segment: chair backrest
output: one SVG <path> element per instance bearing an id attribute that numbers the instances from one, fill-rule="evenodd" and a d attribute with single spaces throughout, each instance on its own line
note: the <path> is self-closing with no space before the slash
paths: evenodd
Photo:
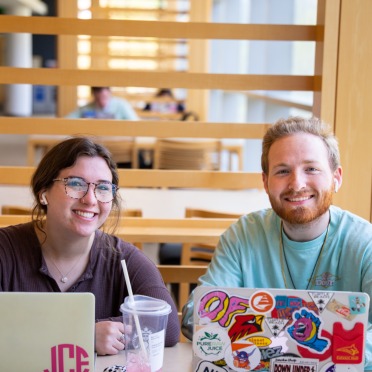
<path id="1" fill-rule="evenodd" d="M 158 139 L 155 146 L 154 163 L 154 169 L 168 169 L 191 170 L 220 170 L 221 140 L 212 139 L 197 139 Z"/>
<path id="2" fill-rule="evenodd" d="M 125 218 L 126 217 L 143 217 L 143 214 L 141 209 L 125 209 L 121 212 L 121 216 Z M 139 242 L 133 242 L 133 246 L 134 244 L 138 249 L 143 250 L 143 243 Z"/>
<path id="3" fill-rule="evenodd" d="M 183 243 L 181 253 L 181 267 L 186 267 L 190 265 L 203 267 L 209 264 L 213 256 L 216 245 L 210 244 L 203 244 L 196 242 L 194 243 Z M 241 215 L 237 214 L 221 212 L 199 209 L 187 208 L 185 212 L 185 217 L 190 218 L 234 218 L 238 219 Z M 178 303 L 179 303 L 181 308 L 186 302 L 190 292 L 190 283 L 180 283 Z"/>
<path id="4" fill-rule="evenodd" d="M 135 142 L 133 138 L 126 137 L 122 138 L 118 137 L 102 137 L 101 140 L 103 145 L 107 147 L 111 153 L 113 160 L 117 163 L 126 163 L 131 164 L 131 167 L 137 167 L 136 154 Z"/>
<path id="5" fill-rule="evenodd" d="M 202 209 L 188 208 L 186 208 L 185 213 L 185 217 L 188 218 L 239 218 L 240 216 L 239 214 L 233 213 L 221 212 Z"/>
<path id="6" fill-rule="evenodd" d="M 163 278 L 164 284 L 172 284 L 177 283 L 181 285 L 179 286 L 185 285 L 188 287 L 192 284 L 197 284 L 199 277 L 204 274 L 206 270 L 206 266 L 195 266 L 189 265 L 185 266 L 173 265 L 158 265 L 158 268 Z M 180 342 L 189 342 L 181 333 L 180 338 Z M 179 309 L 178 314 L 179 319 L 181 323 L 182 318 L 181 309 Z"/>
<path id="7" fill-rule="evenodd" d="M 121 214 L 124 217 L 143 217 L 143 214 L 141 209 L 126 209 L 122 211 Z"/>
<path id="8" fill-rule="evenodd" d="M 209 244 L 203 244 L 197 242 L 193 243 L 183 243 L 182 247 L 181 256 L 181 265 L 204 265 L 209 263 L 213 255 L 215 249 L 215 245 Z M 238 214 L 230 213 L 213 211 L 201 209 L 186 208 L 185 215 L 186 218 L 235 218 L 237 219 L 241 216 Z"/>
<path id="9" fill-rule="evenodd" d="M 1 208 L 1 214 L 6 215 L 30 215 L 32 212 L 33 211 L 29 208 L 20 206 L 12 205 L 3 205 Z"/>

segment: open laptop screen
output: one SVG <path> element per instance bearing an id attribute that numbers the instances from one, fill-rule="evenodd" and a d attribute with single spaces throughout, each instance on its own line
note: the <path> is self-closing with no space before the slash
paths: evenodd
<path id="1" fill-rule="evenodd" d="M 248 371 L 299 372 L 364 371 L 365 334 L 368 323 L 369 297 L 364 293 L 300 290 L 199 287 L 194 291 L 194 302 L 193 371 L 203 372 L 208 371 L 220 372 L 227 371 Z"/>
<path id="2" fill-rule="evenodd" d="M 0 292 L 0 370 L 10 372 L 30 371 L 45 372 L 76 371 L 94 371 L 94 340 L 95 318 L 95 299 L 92 293 L 36 293 L 14 292 Z"/>

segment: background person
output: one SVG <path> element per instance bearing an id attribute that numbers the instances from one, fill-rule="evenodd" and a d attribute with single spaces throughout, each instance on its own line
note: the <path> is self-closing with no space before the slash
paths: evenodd
<path id="1" fill-rule="evenodd" d="M 298 117 L 293 117 L 286 120 L 280 120 L 268 130 L 263 139 L 261 163 L 264 187 L 269 197 L 272 208 L 254 212 L 242 217 L 221 236 L 213 258 L 205 274 L 200 279 L 200 285 L 224 287 L 279 288 L 340 291 L 352 291 L 365 292 L 372 298 L 372 225 L 367 221 L 349 212 L 331 205 L 333 194 L 338 191 L 342 183 L 342 171 L 337 141 L 327 125 L 317 118 L 305 119 Z M 183 309 L 182 330 L 186 337 L 192 338 L 193 294 Z M 365 369 L 372 369 L 372 334 L 368 331 Z M 372 322 L 372 309 L 370 309 L 368 322 Z"/>
<path id="2" fill-rule="evenodd" d="M 185 107 L 183 103 L 176 100 L 171 89 L 167 88 L 163 88 L 158 90 L 154 97 L 155 97 L 155 101 L 146 103 L 145 107 L 142 109 L 145 111 L 151 111 L 165 113 L 181 113 L 185 112 Z"/>
<path id="3" fill-rule="evenodd" d="M 138 116 L 129 102 L 122 98 L 115 97 L 113 96 L 109 87 L 92 87 L 91 89 L 93 100 L 85 106 L 81 107 L 66 116 L 69 118 L 88 118 L 107 119 L 130 120 L 139 120 Z"/>
<path id="4" fill-rule="evenodd" d="M 173 346 L 179 341 L 179 322 L 175 305 L 155 264 L 134 246 L 114 236 L 102 231 L 99 227 L 109 228 L 107 220 L 112 210 L 116 213 L 116 225 L 120 211 L 120 197 L 118 191 L 118 175 L 115 164 L 106 148 L 84 137 L 65 140 L 53 148 L 43 157 L 32 178 L 31 184 L 35 202 L 31 222 L 7 227 L 0 229 L 0 290 L 12 292 L 90 292 L 95 295 L 96 305 L 95 312 L 96 318 L 95 335 L 96 352 L 101 355 L 115 354 L 124 348 L 124 330 L 120 306 L 128 293 L 120 260 L 125 259 L 134 294 L 146 295 L 164 300 L 171 305 L 172 311 L 169 315 L 165 342 L 165 346 Z"/>

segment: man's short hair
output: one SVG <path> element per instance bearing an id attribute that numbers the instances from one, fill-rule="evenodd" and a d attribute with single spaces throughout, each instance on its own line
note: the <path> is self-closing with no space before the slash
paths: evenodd
<path id="1" fill-rule="evenodd" d="M 95 87 L 91 87 L 91 92 L 94 96 L 95 93 L 98 93 L 102 91 L 103 90 L 110 90 L 110 87 L 99 87 L 93 86 Z"/>
<path id="2" fill-rule="evenodd" d="M 281 138 L 299 133 L 306 133 L 314 135 L 320 138 L 326 146 L 328 154 L 330 167 L 334 172 L 340 165 L 340 158 L 338 142 L 332 131 L 330 126 L 318 118 L 314 117 L 308 119 L 300 117 L 290 117 L 287 119 L 280 119 L 269 128 L 264 136 L 262 144 L 261 166 L 263 173 L 268 174 L 269 167 L 268 158 L 269 151 L 274 142 Z"/>

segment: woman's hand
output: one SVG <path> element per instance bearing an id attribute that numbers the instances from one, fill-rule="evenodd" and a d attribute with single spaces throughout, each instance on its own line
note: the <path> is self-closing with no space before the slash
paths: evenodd
<path id="1" fill-rule="evenodd" d="M 123 323 L 119 322 L 106 321 L 96 322 L 95 330 L 96 332 L 96 351 L 98 355 L 105 355 L 109 354 L 111 355 L 116 354 L 120 351 L 124 349 L 124 327 Z"/>

